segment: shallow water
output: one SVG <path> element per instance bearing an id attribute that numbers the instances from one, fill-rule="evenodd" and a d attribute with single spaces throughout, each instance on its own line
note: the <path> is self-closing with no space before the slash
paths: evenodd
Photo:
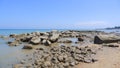
<path id="1" fill-rule="evenodd" d="M 30 51 L 26 50 L 22 50 L 23 45 L 22 47 L 22 45 L 15 47 L 8 46 L 4 40 L 0 39 L 0 68 L 12 68 L 12 65 L 16 63 L 18 63 L 18 61 L 19 61 L 27 54 L 29 54 L 33 51 L 28 50 Z"/>

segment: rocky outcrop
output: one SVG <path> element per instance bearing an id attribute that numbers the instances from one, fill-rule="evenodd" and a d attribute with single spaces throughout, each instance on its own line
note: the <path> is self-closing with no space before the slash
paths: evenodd
<path id="1" fill-rule="evenodd" d="M 120 41 L 120 37 L 115 35 L 98 35 L 94 37 L 94 43 L 97 44 L 107 43 L 111 43 Z"/>
<path id="2" fill-rule="evenodd" d="M 33 55 L 32 59 L 27 62 L 26 63 L 26 64 L 23 64 L 24 68 L 25 66 L 26 68 L 27 63 L 32 65 L 31 67 L 36 68 L 68 68 L 73 67 L 78 64 L 80 63 L 78 62 L 92 63 L 96 61 L 93 57 L 92 59 L 92 55 L 96 53 L 92 51 L 95 51 L 93 50 L 89 47 L 72 46 L 53 46 L 49 48 L 37 48 L 37 49 L 33 54 Z M 33 62 L 30 62 L 31 61 Z"/>

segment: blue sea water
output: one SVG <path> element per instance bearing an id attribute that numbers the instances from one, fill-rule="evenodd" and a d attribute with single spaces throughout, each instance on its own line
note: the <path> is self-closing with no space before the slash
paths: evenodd
<path id="1" fill-rule="evenodd" d="M 0 29 L 0 35 L 5 35 L 14 34 L 18 34 L 27 33 L 39 31 L 42 32 L 47 32 L 52 30 L 54 29 Z M 64 30 L 68 30 L 66 29 L 56 29 L 61 31 Z"/>
<path id="2" fill-rule="evenodd" d="M 41 32 L 48 32 L 52 30 L 64 31 L 69 30 L 84 30 L 85 31 L 87 29 L 0 29 L 0 35 L 7 35 L 12 34 L 16 34 L 29 33 L 38 31 Z"/>

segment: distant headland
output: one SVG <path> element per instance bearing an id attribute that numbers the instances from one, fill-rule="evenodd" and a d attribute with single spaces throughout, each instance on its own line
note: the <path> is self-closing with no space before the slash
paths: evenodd
<path id="1" fill-rule="evenodd" d="M 114 27 L 110 27 L 104 29 L 120 29 L 120 26 L 116 26 Z"/>

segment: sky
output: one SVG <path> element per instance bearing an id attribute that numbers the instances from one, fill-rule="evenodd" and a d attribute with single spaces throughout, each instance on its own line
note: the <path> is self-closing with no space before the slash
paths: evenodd
<path id="1" fill-rule="evenodd" d="M 89 29 L 104 28 L 109 27 L 120 26 L 120 0 L 0 0 L 0 29 Z"/>

